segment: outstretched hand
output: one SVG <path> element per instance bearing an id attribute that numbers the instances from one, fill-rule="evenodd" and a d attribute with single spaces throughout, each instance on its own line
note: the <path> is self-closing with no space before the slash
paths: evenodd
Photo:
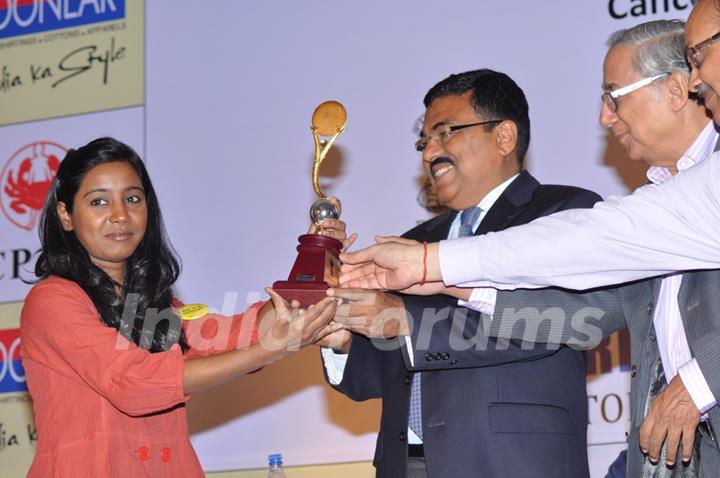
<path id="1" fill-rule="evenodd" d="M 377 244 L 354 252 L 341 254 L 340 258 L 344 263 L 341 269 L 340 283 L 342 287 L 391 290 L 403 290 L 423 280 L 425 252 L 423 243 L 394 236 L 387 237 L 375 236 Z"/>
<path id="2" fill-rule="evenodd" d="M 408 321 L 404 304 L 401 298 L 393 294 L 363 289 L 327 289 L 328 296 L 339 298 L 342 302 L 336 308 L 335 321 L 350 331 L 371 338 L 389 338 L 401 335 L 409 335 Z"/>
<path id="3" fill-rule="evenodd" d="M 330 323 L 335 313 L 337 302 L 332 298 L 326 298 L 306 309 L 301 309 L 297 301 L 288 302 L 269 287 L 264 290 L 270 295 L 274 309 L 263 316 L 259 324 L 260 342 L 265 349 L 285 353 L 293 352 L 319 340 L 340 327 Z"/>

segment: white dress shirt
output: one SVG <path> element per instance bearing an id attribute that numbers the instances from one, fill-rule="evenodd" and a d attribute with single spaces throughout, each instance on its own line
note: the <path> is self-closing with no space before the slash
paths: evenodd
<path id="1" fill-rule="evenodd" d="M 321 351 L 328 378 L 331 384 L 335 385 L 341 382 L 344 374 L 344 370 L 347 362 L 348 354 L 339 354 L 329 348 L 322 348 Z M 516 174 L 489 192 L 480 202 L 477 206 L 481 209 L 481 213 L 473 225 L 472 230 L 475 231 L 485 216 L 488 211 L 511 183 L 519 176 Z M 460 212 L 458 212 L 450 227 L 448 235 L 448 239 L 456 239 L 459 234 L 461 222 L 460 217 Z M 409 444 L 421 444 L 422 440 L 408 427 L 407 435 Z M 413 360 L 412 345 L 410 337 L 405 337 L 408 348 L 411 364 L 414 365 Z"/>
<path id="2" fill-rule="evenodd" d="M 666 378 L 668 382 L 679 373 L 697 408 L 704 413 L 717 403 L 701 371 L 697 361 L 693 359 L 682 322 L 678 301 L 678 294 L 682 280 L 682 274 L 674 274 L 663 279 L 653 319 L 654 326 L 658 341 L 658 347 Z M 718 139 L 718 135 L 714 123 L 710 121 L 683 156 L 676 163 L 678 172 L 685 171 L 710 156 Z M 496 299 L 496 289 L 487 287 L 474 289 L 468 302 L 459 301 L 466 306 L 492 316 L 494 312 Z M 667 168 L 653 167 L 648 170 L 647 177 L 656 184 L 669 180 L 672 176 Z"/>

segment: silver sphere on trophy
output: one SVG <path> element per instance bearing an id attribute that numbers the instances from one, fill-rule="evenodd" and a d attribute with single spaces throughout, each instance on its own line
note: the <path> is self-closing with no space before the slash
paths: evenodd
<path id="1" fill-rule="evenodd" d="M 311 221 L 316 225 L 316 229 L 325 219 L 331 218 L 335 219 L 339 218 L 339 212 L 336 206 L 329 200 L 324 198 L 316 200 L 311 206 L 310 213 Z"/>

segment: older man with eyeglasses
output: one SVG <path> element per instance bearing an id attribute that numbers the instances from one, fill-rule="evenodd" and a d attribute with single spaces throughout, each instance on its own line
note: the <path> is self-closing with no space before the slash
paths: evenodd
<path id="1" fill-rule="evenodd" d="M 708 157 L 713 151 L 718 136 L 708 112 L 698 95 L 689 92 L 689 82 L 690 70 L 685 60 L 683 38 L 684 22 L 665 20 L 644 23 L 629 29 L 620 30 L 610 37 L 603 67 L 603 106 L 600 116 L 600 121 L 626 150 L 632 160 L 644 162 L 651 166 L 647 175 L 649 181 L 658 184 Z"/>
<path id="2" fill-rule="evenodd" d="M 698 343 L 691 321 L 713 322 L 710 316 L 720 316 L 720 302 L 712 297 L 719 292 L 711 285 L 720 282 L 720 271 L 703 271 L 638 282 L 613 289 L 577 294 L 555 290 L 501 292 L 496 295 L 494 289 L 478 289 L 474 294 L 481 310 L 495 317 L 493 333 L 513 337 L 524 332 L 503 326 L 503 310 L 529 310 L 551 304 L 562 309 L 568 317 L 585 308 L 595 308 L 604 312 L 597 325 L 606 336 L 626 324 L 630 332 L 633 370 L 631 374 L 631 419 L 627 465 L 628 476 L 657 477 L 716 477 L 720 456 L 710 422 L 702 421 L 693 457 L 688 463 L 675 466 L 677 445 L 673 436 L 666 442 L 673 452 L 648 456 L 643 454 L 639 444 L 643 419 L 648 415 L 648 424 L 658 417 L 657 409 L 679 388 L 685 389 L 684 402 L 675 404 L 674 413 L 695 417 L 713 408 L 717 403 L 696 357 L 691 353 Z M 704 105 L 702 95 L 689 93 L 690 68 L 686 61 L 682 22 L 661 20 L 642 24 L 614 33 L 608 42 L 609 50 L 604 61 L 603 105 L 599 121 L 624 145 L 632 160 L 641 160 L 650 165 L 647 175 L 651 182 L 659 184 L 707 159 L 718 146 L 718 132 Z M 708 305 L 691 313 L 683 309 L 689 298 Z M 540 318 L 520 314 L 512 318 L 532 323 Z M 567 339 L 576 338 L 570 326 L 563 335 Z M 647 425 L 644 431 L 648 436 L 652 433 Z M 693 448 L 687 440 L 683 446 Z"/>
<path id="3" fill-rule="evenodd" d="M 627 465 L 628 476 L 657 477 L 708 477 L 717 475 L 715 465 L 720 458 L 717 446 L 709 446 L 701 452 L 698 441 L 694 458 L 687 464 L 675 466 L 676 443 L 667 461 L 665 452 L 648 458 L 640 449 L 640 427 L 646 414 L 653 420 L 652 405 L 656 400 L 661 404 L 673 391 L 665 392 L 668 383 L 686 388 L 688 415 L 709 410 L 716 405 L 716 400 L 691 349 L 696 343 L 691 326 L 683 327 L 689 316 L 680 307 L 690 297 L 707 304 L 715 303 L 710 297 L 717 292 L 709 285 L 720 281 L 720 271 L 708 271 L 648 280 L 606 290 L 575 294 L 554 289 L 533 291 L 522 290 L 496 293 L 494 289 L 479 289 L 474 292 L 473 306 L 494 317 L 491 333 L 505 337 L 528 339 L 525 331 L 502 322 L 504 317 L 538 325 L 547 318 L 540 315 L 502 314 L 507 310 L 534 310 L 551 305 L 562 309 L 567 317 L 592 308 L 604 312 L 597 325 L 605 337 L 626 324 L 630 331 L 633 369 L 631 376 L 631 419 Z M 599 120 L 627 151 L 631 159 L 650 165 L 647 175 L 649 181 L 656 184 L 662 183 L 708 158 L 718 145 L 718 132 L 700 96 L 689 92 L 690 69 L 685 60 L 684 22 L 663 20 L 645 23 L 613 33 L 608 42 L 609 50 L 604 60 L 603 104 Z M 575 330 L 569 327 L 560 334 L 567 340 L 576 339 Z M 716 310 L 709 308 L 701 314 L 720 316 L 720 301 Z M 700 429 L 708 436 L 714 436 L 708 421 Z M 459 296 L 467 300 L 471 293 L 466 289 Z M 550 337 L 543 335 L 533 340 L 547 341 Z M 711 437 L 705 444 L 714 444 Z M 680 404 L 674 410 L 681 413 Z"/>

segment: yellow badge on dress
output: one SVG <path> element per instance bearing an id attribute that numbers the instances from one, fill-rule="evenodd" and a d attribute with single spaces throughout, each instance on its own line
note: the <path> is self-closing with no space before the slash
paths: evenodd
<path id="1" fill-rule="evenodd" d="M 208 314 L 209 312 L 208 306 L 201 304 L 189 304 L 180 308 L 178 311 L 179 316 L 184 320 L 193 320 L 201 318 Z"/>

